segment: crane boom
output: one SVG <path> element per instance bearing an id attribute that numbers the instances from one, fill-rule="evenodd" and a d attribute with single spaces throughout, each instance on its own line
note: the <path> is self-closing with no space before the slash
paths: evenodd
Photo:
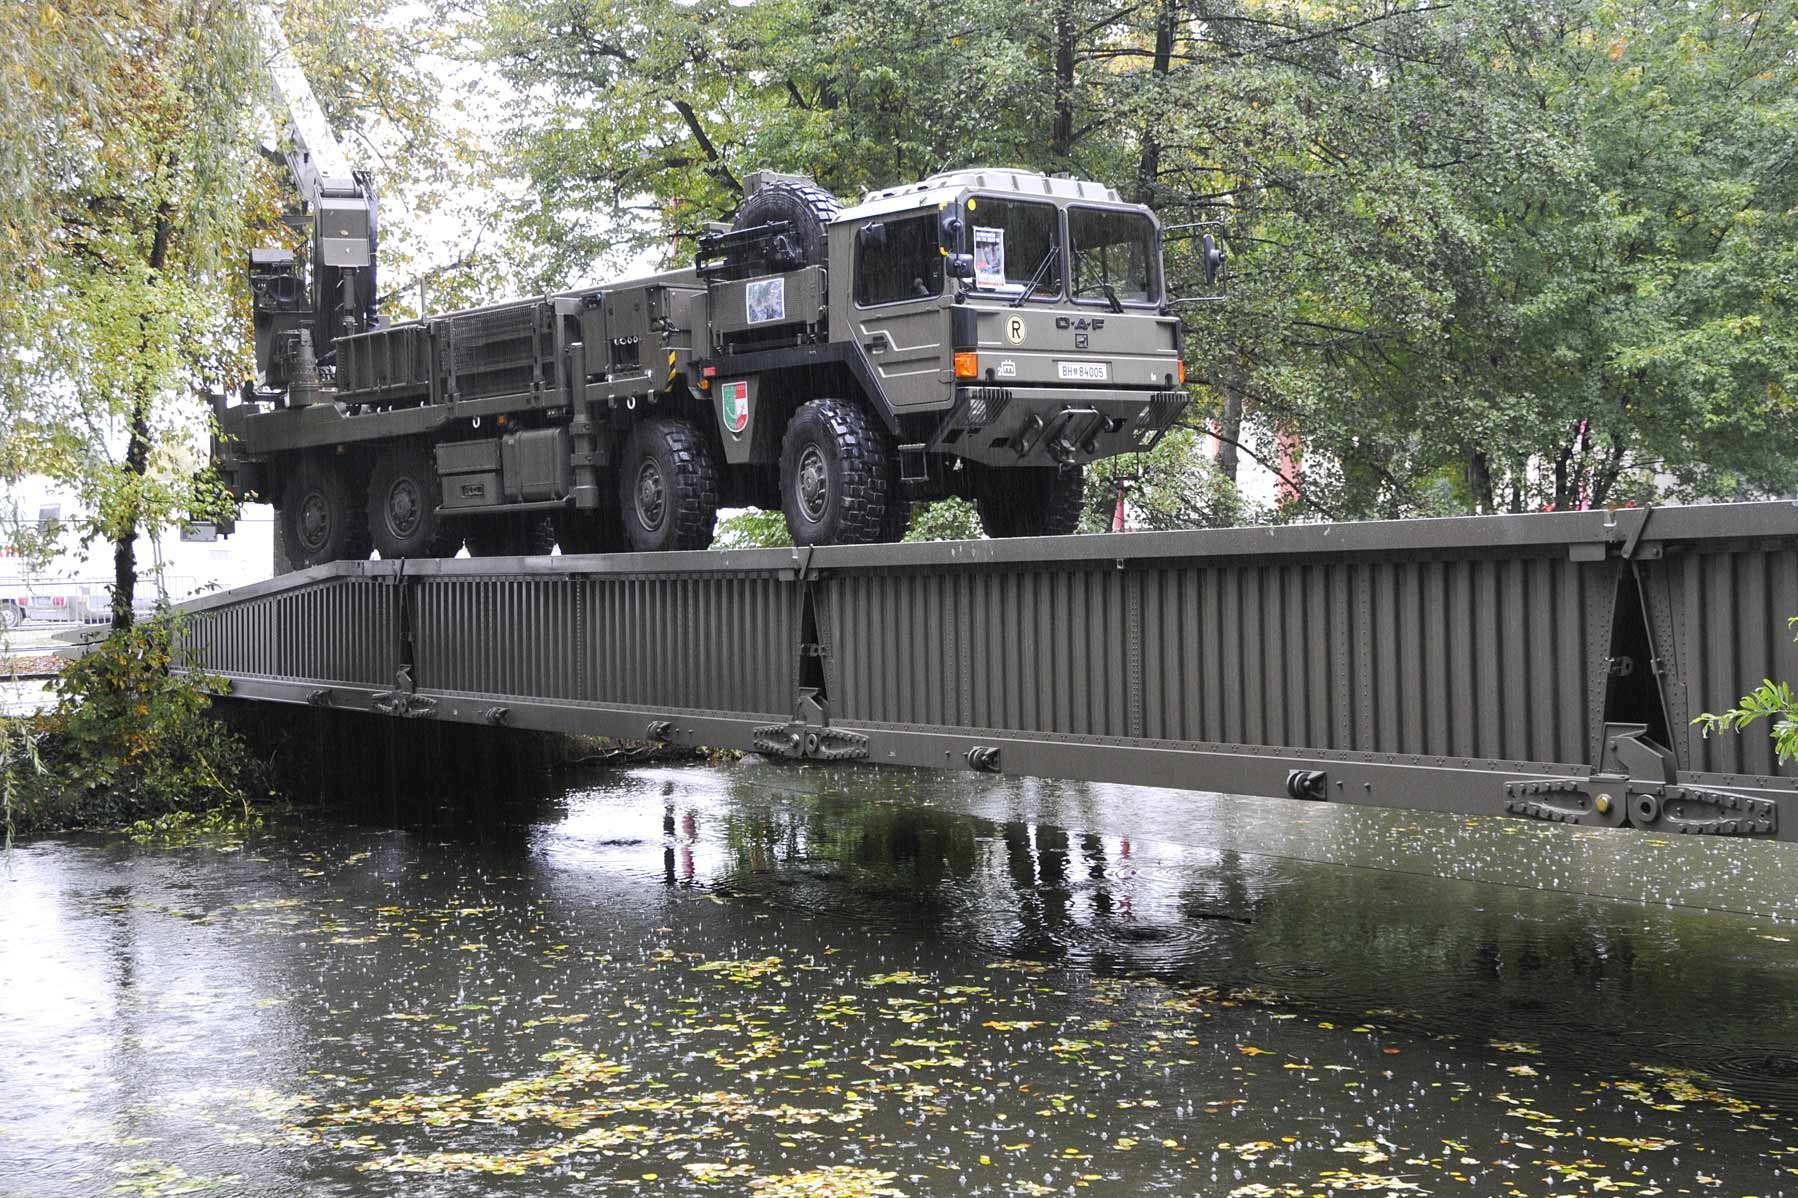
<path id="1" fill-rule="evenodd" d="M 304 209 L 313 219 L 307 254 L 311 275 L 309 289 L 294 254 L 282 249 L 264 249 L 251 251 L 250 278 L 254 297 L 258 375 L 265 396 L 277 397 L 303 376 L 310 385 L 313 365 L 331 363 L 335 338 L 376 327 L 377 208 L 372 176 L 351 166 L 271 6 L 258 3 L 251 10 L 266 47 L 268 80 L 287 117 L 281 149 Z M 291 402 L 308 403 L 317 390 L 309 385 L 304 391 L 294 387 Z"/>
<path id="2" fill-rule="evenodd" d="M 302 197 L 316 208 L 325 199 L 359 197 L 362 190 L 334 133 L 271 8 L 257 4 L 254 15 L 270 52 L 267 67 L 273 87 L 287 108 L 289 121 L 283 151 Z M 336 265 L 356 265 L 350 262 L 341 262 Z"/>

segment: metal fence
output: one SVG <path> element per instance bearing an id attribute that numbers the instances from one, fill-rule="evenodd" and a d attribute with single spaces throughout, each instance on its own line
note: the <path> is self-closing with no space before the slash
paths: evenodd
<path id="1" fill-rule="evenodd" d="M 189 603 L 191 665 L 229 677 L 238 695 L 412 716 L 756 749 L 795 756 L 988 769 L 1656 828 L 1798 837 L 1798 770 L 1774 762 L 1765 735 L 1701 738 L 1689 723 L 1701 711 L 1722 709 L 1764 677 L 1798 677 L 1798 654 L 1784 621 L 1798 612 L 1798 507 L 1764 504 L 938 544 L 590 557 L 339 563 Z"/>

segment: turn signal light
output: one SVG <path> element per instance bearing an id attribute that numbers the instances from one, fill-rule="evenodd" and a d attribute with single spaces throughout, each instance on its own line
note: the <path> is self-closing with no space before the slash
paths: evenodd
<path id="1" fill-rule="evenodd" d="M 1186 381 L 1186 365 L 1183 358 L 1177 360 L 1176 371 L 1176 375 L 1177 381 L 1180 385 L 1184 385 Z"/>
<path id="2" fill-rule="evenodd" d="M 979 372 L 978 353 L 971 351 L 955 352 L 953 356 L 953 375 L 959 379 L 973 379 L 978 377 Z"/>

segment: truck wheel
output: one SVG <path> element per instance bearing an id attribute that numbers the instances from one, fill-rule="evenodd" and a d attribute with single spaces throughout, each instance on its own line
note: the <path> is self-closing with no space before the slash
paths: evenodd
<path id="1" fill-rule="evenodd" d="M 783 440 L 781 463 L 782 507 L 790 534 L 796 545 L 831 544 L 867 544 L 895 538 L 889 506 L 898 500 L 896 463 L 884 432 L 874 425 L 860 405 L 839 399 L 817 399 L 802 405 L 789 421 Z"/>
<path id="2" fill-rule="evenodd" d="M 0 603 L 0 628 L 11 629 L 18 627 L 23 621 L 24 617 L 21 609 L 13 602 Z"/>
<path id="3" fill-rule="evenodd" d="M 682 419 L 662 418 L 639 421 L 631 430 L 619 462 L 619 493 L 623 530 L 631 548 L 643 552 L 708 548 L 712 540 L 719 501 L 719 474 L 705 443 L 694 423 Z"/>
<path id="4" fill-rule="evenodd" d="M 832 194 L 815 184 L 795 181 L 780 181 L 765 185 L 744 200 L 737 209 L 732 227 L 739 231 L 779 221 L 787 221 L 789 228 L 785 233 L 755 251 L 757 259 L 737 264 L 744 277 L 769 270 L 782 271 L 826 263 L 828 253 L 827 228 L 841 210 L 840 202 Z"/>
<path id="5" fill-rule="evenodd" d="M 982 470 L 977 480 L 976 505 L 984 531 L 992 538 L 1068 535 L 1076 530 L 1082 510 L 1084 491 L 1083 468 L 1060 469 L 1054 468 L 1023 467 Z"/>
<path id="6" fill-rule="evenodd" d="M 880 538 L 881 543 L 897 543 L 903 540 L 909 529 L 912 510 L 912 502 L 902 494 L 902 485 L 894 481 L 891 485 Z"/>
<path id="7" fill-rule="evenodd" d="M 406 444 L 384 452 L 372 470 L 367 501 L 367 519 L 374 546 L 385 560 L 446 556 L 454 554 L 457 539 L 437 510 L 442 501 L 441 482 L 426 444 Z"/>
<path id="8" fill-rule="evenodd" d="M 369 528 L 362 501 L 344 459 L 308 455 L 301 458 L 286 472 L 278 514 L 277 528 L 289 566 L 298 569 L 338 560 L 359 560 L 367 558 L 370 546 Z"/>
<path id="9" fill-rule="evenodd" d="M 547 556 L 557 543 L 557 536 L 549 518 L 544 516 L 476 516 L 469 520 L 463 531 L 464 541 L 471 557 L 520 556 Z"/>

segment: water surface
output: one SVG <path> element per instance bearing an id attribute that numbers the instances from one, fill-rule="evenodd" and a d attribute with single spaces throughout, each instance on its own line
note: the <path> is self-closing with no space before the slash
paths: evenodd
<path id="1" fill-rule="evenodd" d="M 175 1194 L 1066 1194 L 1798 1194 L 1798 855 L 1788 846 L 1689 840 L 1127 788 L 751 763 L 596 772 L 518 814 L 464 810 L 457 826 L 400 830 L 320 820 L 243 845 L 145 846 L 103 837 L 20 845 L 0 879 L 0 1195 Z"/>

